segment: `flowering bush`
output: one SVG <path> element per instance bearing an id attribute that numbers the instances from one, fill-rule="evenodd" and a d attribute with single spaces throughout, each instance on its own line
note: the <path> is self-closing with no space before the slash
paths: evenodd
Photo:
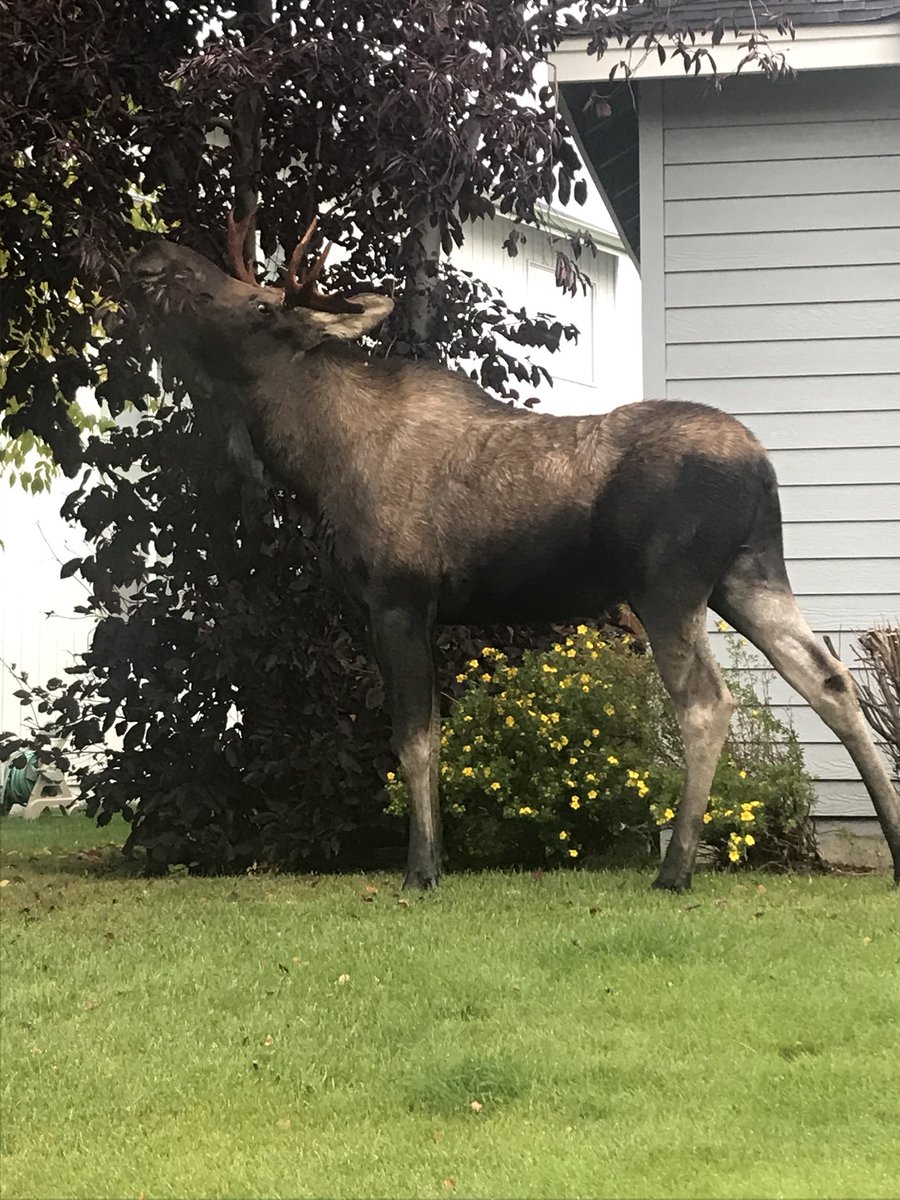
<path id="1" fill-rule="evenodd" d="M 656 853 L 658 828 L 674 819 L 683 776 L 681 738 L 651 655 L 635 652 L 628 637 L 608 640 L 582 624 L 543 653 L 526 651 L 516 666 L 498 649 L 486 645 L 455 678 L 464 687 L 442 727 L 441 787 L 449 856 L 459 865 L 480 866 L 585 861 L 636 861 Z M 722 864 L 796 857 L 805 847 L 804 832 L 811 794 L 796 739 L 739 676 L 728 680 L 741 706 L 717 771 L 706 821 L 706 838 Z M 406 808 L 405 784 L 390 772 L 387 784 L 394 812 Z"/>

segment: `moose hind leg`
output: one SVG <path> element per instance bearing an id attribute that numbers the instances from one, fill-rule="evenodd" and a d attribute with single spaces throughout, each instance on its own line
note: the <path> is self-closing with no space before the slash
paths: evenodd
<path id="1" fill-rule="evenodd" d="M 392 744 L 397 754 L 410 797 L 410 824 L 408 862 L 404 887 L 426 889 L 436 886 L 440 877 L 441 835 L 438 796 L 439 714 L 430 624 L 419 615 L 404 609 L 392 608 L 372 614 L 371 631 L 375 653 L 384 682 L 392 721 Z"/>
<path id="2" fill-rule="evenodd" d="M 703 816 L 708 806 L 709 792 L 733 710 L 734 704 L 711 650 L 706 631 L 706 604 L 697 605 L 679 616 L 665 603 L 645 604 L 634 606 L 647 631 L 661 677 L 672 699 L 684 746 L 685 772 L 683 788 L 671 840 L 653 887 L 676 891 L 689 889 L 703 828 Z"/>
<path id="3" fill-rule="evenodd" d="M 817 642 L 786 581 L 761 583 L 738 564 L 719 586 L 711 599 L 711 606 L 748 639 L 767 657 L 778 672 L 794 687 L 841 740 L 855 764 L 872 801 L 892 856 L 895 882 L 900 883 L 900 801 L 859 706 L 852 677 L 846 667 Z"/>

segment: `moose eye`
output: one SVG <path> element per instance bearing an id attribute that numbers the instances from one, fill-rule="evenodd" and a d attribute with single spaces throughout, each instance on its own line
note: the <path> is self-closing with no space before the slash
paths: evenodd
<path id="1" fill-rule="evenodd" d="M 269 306 L 265 301 L 260 301 L 256 303 L 256 310 L 260 313 L 265 313 L 269 312 Z"/>

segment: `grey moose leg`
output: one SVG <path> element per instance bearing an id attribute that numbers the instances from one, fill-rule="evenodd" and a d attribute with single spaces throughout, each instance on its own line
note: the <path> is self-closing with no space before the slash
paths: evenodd
<path id="1" fill-rule="evenodd" d="M 415 611 L 395 607 L 372 612 L 371 629 L 375 653 L 384 681 L 392 723 L 392 740 L 410 795 L 410 842 L 405 887 L 423 889 L 435 887 L 441 875 L 441 840 L 438 792 L 439 710 L 431 637 L 431 622 Z"/>
<path id="2" fill-rule="evenodd" d="M 706 631 L 706 607 L 704 603 L 680 615 L 672 613 L 669 605 L 644 605 L 637 610 L 649 636 L 660 674 L 672 700 L 684 743 L 685 777 L 672 837 L 654 887 L 676 891 L 689 889 L 703 827 L 703 816 L 708 806 L 709 792 L 733 710 L 734 703 L 712 654 Z"/>

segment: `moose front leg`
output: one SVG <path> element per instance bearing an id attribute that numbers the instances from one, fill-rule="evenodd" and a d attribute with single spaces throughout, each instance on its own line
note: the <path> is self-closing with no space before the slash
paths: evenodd
<path id="1" fill-rule="evenodd" d="M 435 887 L 440 877 L 440 815 L 438 797 L 439 711 L 432 643 L 432 623 L 420 613 L 397 607 L 372 612 L 371 629 L 375 655 L 384 681 L 392 724 L 392 741 L 410 795 L 410 828 L 408 861 L 404 887 L 422 889 Z"/>

